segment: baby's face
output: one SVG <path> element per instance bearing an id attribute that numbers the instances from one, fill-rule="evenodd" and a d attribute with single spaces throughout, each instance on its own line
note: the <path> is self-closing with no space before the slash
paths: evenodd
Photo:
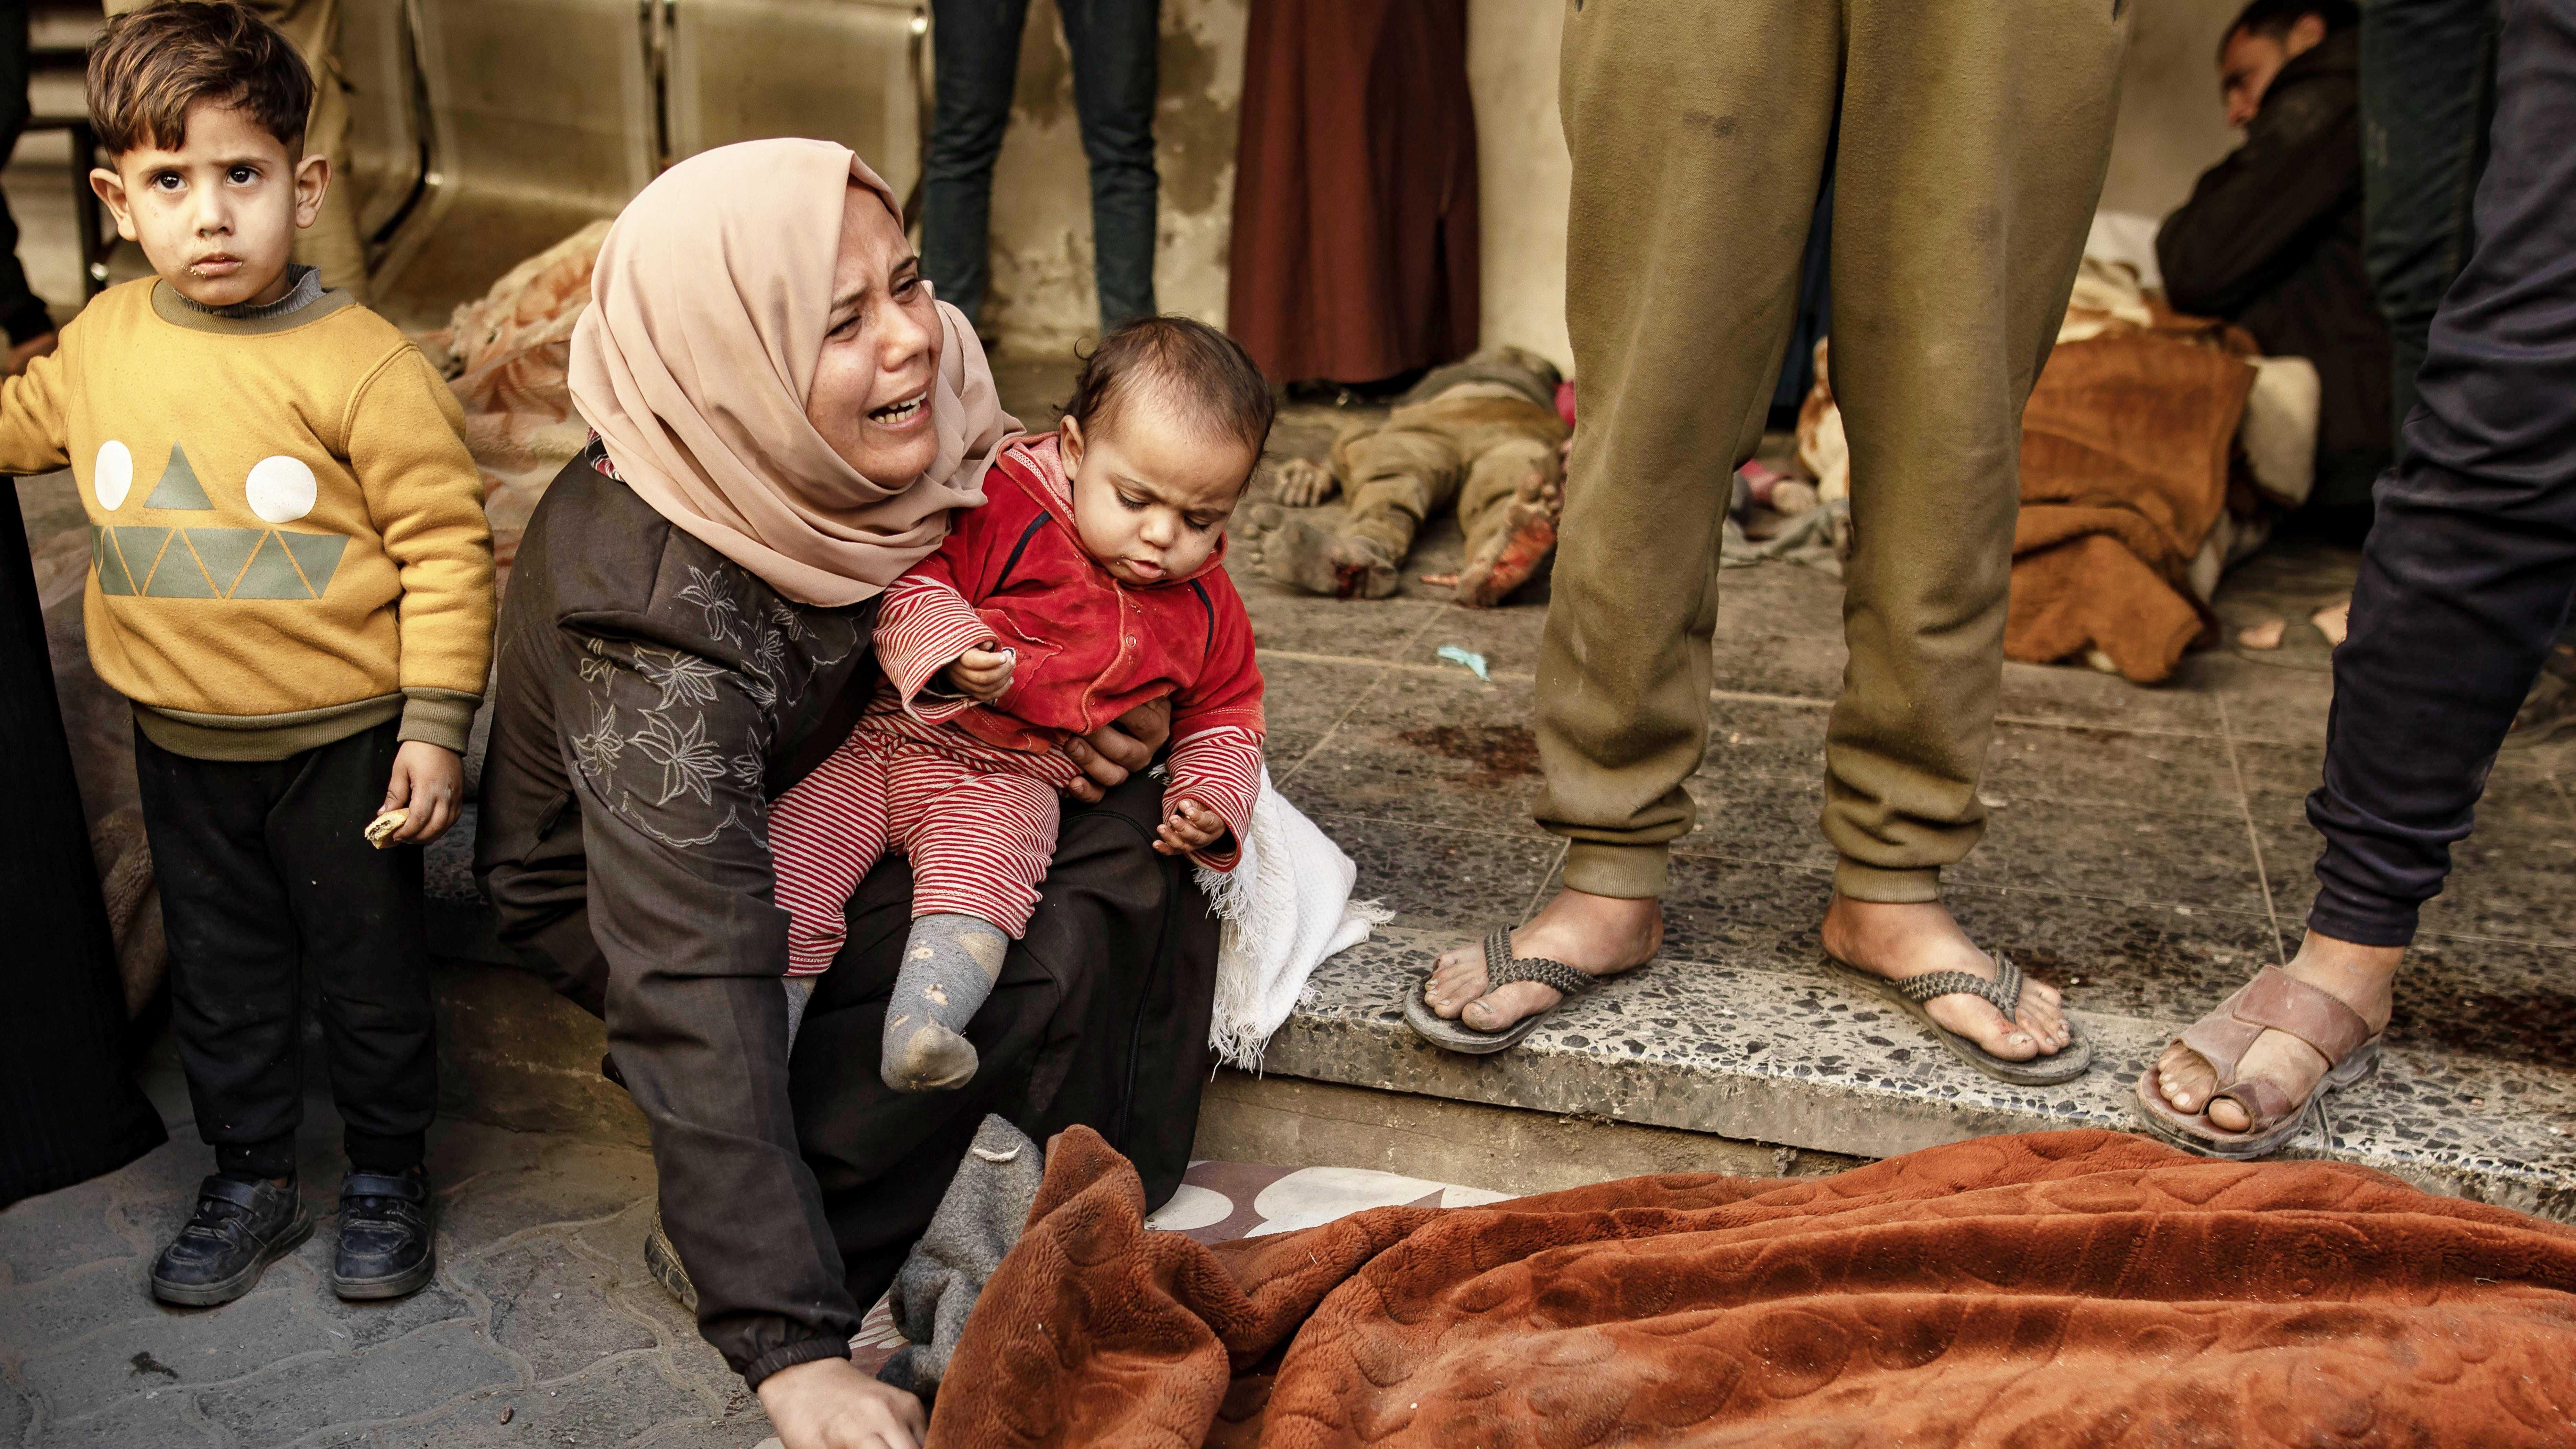
<path id="1" fill-rule="evenodd" d="M 92 186 L 111 208 L 122 237 L 138 242 L 160 276 L 185 297 L 209 308 L 274 301 L 288 291 L 287 268 L 295 230 L 312 225 L 329 181 L 329 166 L 321 155 L 297 155 L 243 110 L 200 101 L 187 113 L 184 140 L 176 151 L 147 144 L 116 157 L 116 166 L 92 171 Z"/>
<path id="2" fill-rule="evenodd" d="M 1071 418 L 1063 424 L 1061 445 L 1073 495 L 1075 528 L 1087 552 L 1124 583 L 1146 585 L 1189 576 L 1208 562 L 1257 462 L 1251 449 L 1237 442 L 1210 442 L 1161 416 L 1152 399 L 1136 399 L 1117 417 L 1087 436 Z"/>

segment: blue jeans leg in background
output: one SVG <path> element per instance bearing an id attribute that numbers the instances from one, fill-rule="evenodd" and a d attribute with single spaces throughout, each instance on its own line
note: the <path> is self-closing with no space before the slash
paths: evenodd
<path id="1" fill-rule="evenodd" d="M 1072 67 L 1077 116 L 1089 167 L 1095 240 L 1095 271 L 1103 328 L 1156 311 L 1152 276 L 1159 192 L 1152 131 L 1158 80 L 1158 0 L 1058 0 Z M 1028 0 L 932 0 L 937 97 L 925 165 L 923 267 L 941 298 L 957 306 L 980 327 L 989 285 L 989 213 L 993 170 L 1009 120 Z"/>
<path id="2" fill-rule="evenodd" d="M 922 266 L 938 297 L 958 307 L 979 328 L 989 277 L 988 252 L 989 208 L 992 174 L 1009 120 L 1027 0 L 933 0 L 933 44 L 936 86 L 934 118 L 925 157 Z"/>
<path id="3" fill-rule="evenodd" d="M 1095 241 L 1095 273 L 1103 330 L 1156 311 L 1153 278 L 1159 180 L 1156 167 L 1153 125 L 1158 85 L 1158 0 L 1058 0 L 1071 55 L 1077 114 L 1089 169 Z"/>

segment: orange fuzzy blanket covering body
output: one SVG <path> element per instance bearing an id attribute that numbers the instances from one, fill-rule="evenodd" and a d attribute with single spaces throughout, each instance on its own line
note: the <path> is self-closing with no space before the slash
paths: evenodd
<path id="1" fill-rule="evenodd" d="M 2366 1169 L 2323 1163 L 2232 1164 L 2195 1159 L 2142 1139 L 2094 1130 L 1978 1140 L 1812 1180 L 1644 1177 L 1469 1209 L 1382 1208 L 1311 1229 L 1208 1248 L 1176 1233 L 1146 1231 L 1136 1175 L 1098 1136 L 1078 1127 L 1056 1138 L 1026 1233 L 983 1292 L 935 1407 L 932 1446 L 1439 1446 L 2349 1445 L 2568 1445 L 2576 1430 L 2576 1231 L 2498 1208 L 2428 1195 Z"/>

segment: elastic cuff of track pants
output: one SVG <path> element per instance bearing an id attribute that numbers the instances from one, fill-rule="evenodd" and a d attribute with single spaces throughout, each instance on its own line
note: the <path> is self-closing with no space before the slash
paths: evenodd
<path id="1" fill-rule="evenodd" d="M 761 1382 L 773 1374 L 804 1363 L 833 1358 L 847 1359 L 850 1353 L 847 1337 L 810 1339 L 792 1342 L 764 1354 L 745 1366 L 742 1372 L 747 1388 L 756 1392 Z"/>
<path id="2" fill-rule="evenodd" d="M 1669 875 L 1669 848 L 1662 844 L 1624 845 L 1578 840 L 1570 842 L 1564 870 L 1565 888 L 1589 894 L 1622 899 L 1659 899 L 1667 890 Z"/>
<path id="3" fill-rule="evenodd" d="M 272 1179 L 293 1176 L 296 1170 L 296 1142 L 293 1134 L 289 1133 L 262 1142 L 242 1144 L 224 1143 L 215 1144 L 216 1159 L 219 1171 Z"/>
<path id="4" fill-rule="evenodd" d="M 1842 856 L 1835 867 L 1834 890 L 1848 899 L 1872 903 L 1905 904 L 1937 902 L 1940 898 L 1938 867 L 1892 868 L 1875 866 Z"/>
<path id="5" fill-rule="evenodd" d="M 371 1134 L 349 1129 L 344 1131 L 344 1150 L 352 1170 L 396 1176 L 423 1164 L 425 1159 L 425 1131 L 385 1135 Z"/>
<path id="6" fill-rule="evenodd" d="M 2322 893 L 2313 903 L 2305 924 L 2311 932 L 2365 947 L 2410 947 L 2417 931 L 2417 911 L 2411 907 L 2382 907 L 2376 910 L 2354 909 L 2350 903 L 2330 900 Z"/>

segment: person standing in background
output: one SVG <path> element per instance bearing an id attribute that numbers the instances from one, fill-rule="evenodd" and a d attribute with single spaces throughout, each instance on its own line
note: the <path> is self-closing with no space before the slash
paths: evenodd
<path id="1" fill-rule="evenodd" d="M 1056 0 L 1070 54 L 1076 112 L 1089 170 L 1094 232 L 1094 266 L 1102 333 L 1156 310 L 1153 277 L 1159 183 L 1152 133 L 1158 83 L 1158 0 Z M 959 308 L 982 337 L 989 282 L 989 219 L 992 176 L 1009 121 L 1028 0 L 931 0 L 936 103 L 924 174 L 922 267 L 938 298 Z"/>
<path id="2" fill-rule="evenodd" d="M 371 300 L 367 264 L 358 220 L 355 191 L 347 167 L 351 118 L 345 95 L 346 84 L 337 62 L 340 0 L 240 0 L 246 7 L 279 31 L 303 59 L 316 80 L 315 97 L 304 137 L 304 154 L 324 157 L 331 179 L 318 220 L 295 238 L 293 260 L 319 268 L 325 289 L 345 290 L 362 306 Z M 104 0 L 109 18 L 143 8 L 150 0 Z M 0 272 L 0 292 L 5 292 L 6 274 Z"/>
<path id="3" fill-rule="evenodd" d="M 0 375 L 19 376 L 33 358 L 52 352 L 58 342 L 55 326 L 43 302 L 34 294 L 16 254 L 19 231 L 4 196 L 0 196 L 0 325 L 7 333 L 7 352 L 0 360 Z M 5 165 L 32 113 L 29 99 L 30 19 L 27 0 L 0 0 L 0 165 Z"/>
<path id="4" fill-rule="evenodd" d="M 1325 381 L 1400 393 L 1423 369 L 1464 359 L 1478 348 L 1481 317 L 1479 186 L 1475 118 L 1467 71 L 1467 5 L 1459 0 L 1254 0 L 1248 11 L 1229 265 L 1228 328 L 1274 383 Z"/>

